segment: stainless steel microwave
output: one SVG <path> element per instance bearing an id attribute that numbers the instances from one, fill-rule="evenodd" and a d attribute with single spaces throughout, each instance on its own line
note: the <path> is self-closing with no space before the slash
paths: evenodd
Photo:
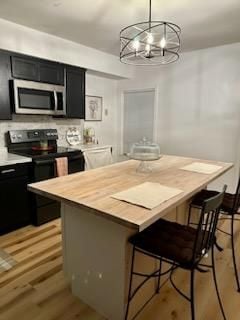
<path id="1" fill-rule="evenodd" d="M 64 86 L 48 84 L 44 83 L 36 82 L 21 80 L 13 80 L 14 101 L 15 107 L 15 113 L 18 114 L 58 115 L 66 115 L 65 89 Z"/>

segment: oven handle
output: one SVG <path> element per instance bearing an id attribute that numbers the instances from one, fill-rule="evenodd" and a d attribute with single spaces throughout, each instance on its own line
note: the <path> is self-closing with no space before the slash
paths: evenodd
<path id="1" fill-rule="evenodd" d="M 58 109 L 57 93 L 55 89 L 54 91 L 54 110 L 57 111 Z"/>
<path id="2" fill-rule="evenodd" d="M 43 160 L 36 160 L 33 162 L 37 165 L 44 165 L 51 164 L 55 163 L 55 158 L 51 159 Z M 81 152 L 81 154 L 73 156 L 69 156 L 68 159 L 68 161 L 72 161 L 79 160 L 83 158 L 83 154 Z"/>

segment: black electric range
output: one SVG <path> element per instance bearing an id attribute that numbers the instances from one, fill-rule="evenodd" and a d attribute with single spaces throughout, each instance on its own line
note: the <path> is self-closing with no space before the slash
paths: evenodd
<path id="1" fill-rule="evenodd" d="M 60 147 L 56 146 L 57 147 L 53 147 L 49 150 L 35 150 L 31 148 L 25 148 L 13 150 L 11 150 L 11 152 L 19 155 L 27 157 L 31 157 L 34 160 L 40 158 L 48 158 L 65 157 L 71 155 L 75 153 L 79 153 L 79 150 L 71 148 L 64 147 Z"/>
<path id="2" fill-rule="evenodd" d="M 37 129 L 35 130 L 16 130 L 8 132 L 7 136 L 8 152 L 31 158 L 32 160 L 31 176 L 30 178 L 31 182 L 38 182 L 56 177 L 56 163 L 55 159 L 61 157 L 68 157 L 68 170 L 69 174 L 84 170 L 84 158 L 82 152 L 76 149 L 65 147 L 61 147 L 57 145 L 58 134 L 56 129 Z M 32 224 L 39 225 L 59 217 L 60 217 L 60 203 L 59 203 L 48 198 L 31 193 L 30 196 L 30 204 L 32 220 Z M 49 150 L 39 150 L 43 144 Z"/>

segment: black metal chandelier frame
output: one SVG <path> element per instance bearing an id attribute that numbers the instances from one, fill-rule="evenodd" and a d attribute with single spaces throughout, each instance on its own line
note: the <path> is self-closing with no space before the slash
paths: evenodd
<path id="1" fill-rule="evenodd" d="M 164 21 L 152 20 L 152 11 L 151 0 L 149 0 L 149 20 L 147 21 L 136 23 L 128 26 L 124 28 L 120 31 L 120 40 L 122 44 L 120 54 L 120 61 L 127 64 L 142 65 L 151 65 L 168 64 L 176 61 L 179 57 L 178 53 L 180 49 L 180 38 L 181 28 L 177 25 L 173 23 Z M 171 34 L 177 39 L 177 43 L 173 44 L 169 46 L 170 41 L 167 46 L 163 48 L 160 44 L 158 45 L 151 43 L 149 53 L 146 55 L 143 54 L 146 53 L 146 49 L 138 50 L 129 47 L 137 38 L 139 43 L 140 44 L 145 45 L 149 44 L 143 40 L 139 40 L 141 35 L 146 34 L 151 32 L 155 29 L 163 26 L 163 31 L 164 37 L 166 40 L 167 32 L 168 27 L 168 35 Z M 134 28 L 140 29 L 139 33 L 135 33 L 133 37 L 129 37 L 125 35 L 125 32 Z M 166 56 L 167 54 L 171 58 L 164 60 L 152 62 L 150 58 L 157 58 Z M 145 61 L 145 63 L 141 63 L 133 61 L 129 61 L 128 58 L 135 58 L 139 57 Z M 146 25 L 146 27 L 142 29 L 139 27 Z M 158 56 L 154 54 L 159 54 Z"/>

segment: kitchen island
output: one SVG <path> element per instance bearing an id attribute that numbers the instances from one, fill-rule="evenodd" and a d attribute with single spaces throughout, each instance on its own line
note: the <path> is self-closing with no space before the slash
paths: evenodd
<path id="1" fill-rule="evenodd" d="M 124 316 L 129 278 L 129 267 L 131 252 L 131 247 L 128 243 L 128 238 L 133 234 L 141 231 L 162 217 L 184 222 L 188 202 L 192 196 L 205 187 L 212 181 L 230 169 L 233 165 L 229 163 L 216 162 L 196 159 L 172 156 L 163 156 L 160 160 L 152 162 L 152 173 L 142 174 L 135 171 L 140 162 L 132 160 L 114 164 L 109 166 L 37 183 L 30 185 L 29 190 L 61 202 L 63 229 L 63 248 L 64 272 L 71 282 L 73 294 L 89 305 L 109 320 L 123 320 Z M 173 197 L 151 210 L 112 198 L 112 195 L 143 183 L 147 181 L 157 183 L 168 187 L 183 190 L 180 194 Z M 198 162 L 220 166 L 216 172 L 208 174 L 183 170 L 183 167 Z M 137 260 L 137 268 L 143 272 L 153 271 L 156 267 L 155 260 L 138 255 Z M 139 304 L 154 292 L 155 284 L 154 280 L 146 286 L 143 293 L 137 297 L 132 309 L 137 308 Z"/>

